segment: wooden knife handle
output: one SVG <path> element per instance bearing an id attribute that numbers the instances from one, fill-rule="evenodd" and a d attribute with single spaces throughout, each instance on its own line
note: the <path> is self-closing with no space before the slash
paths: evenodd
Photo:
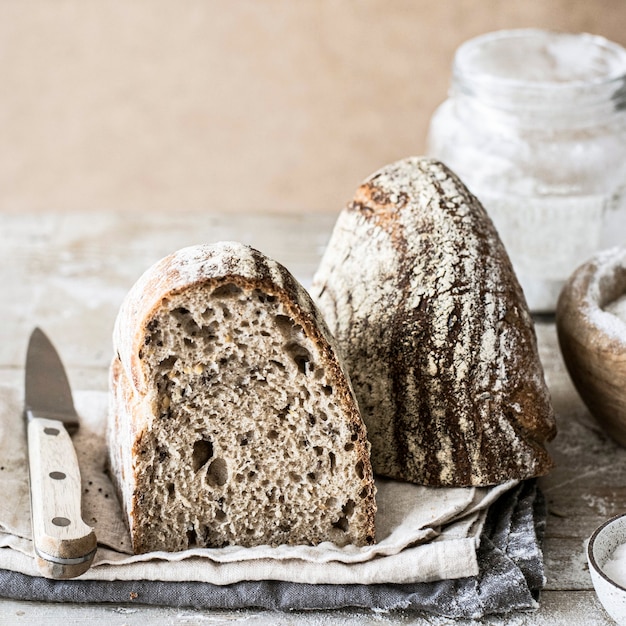
<path id="1" fill-rule="evenodd" d="M 96 537 L 93 529 L 84 523 L 81 514 L 81 479 L 75 450 L 70 437 L 61 421 L 30 416 L 28 423 L 28 442 L 33 540 L 39 568 L 42 574 L 49 578 L 73 578 L 85 572 L 90 566 L 96 551 Z"/>

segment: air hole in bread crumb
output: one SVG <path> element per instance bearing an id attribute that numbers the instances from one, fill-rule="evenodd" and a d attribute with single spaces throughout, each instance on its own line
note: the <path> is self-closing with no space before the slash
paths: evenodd
<path id="1" fill-rule="evenodd" d="M 187 537 L 188 547 L 193 547 L 197 545 L 197 537 L 196 532 L 194 526 L 192 526 L 188 529 L 187 533 Z"/>
<path id="2" fill-rule="evenodd" d="M 256 288 L 253 292 L 253 296 L 260 302 L 262 303 L 266 302 L 266 294 L 265 294 L 257 289 Z"/>
<path id="3" fill-rule="evenodd" d="M 278 432 L 275 430 L 273 429 L 269 431 L 267 435 L 267 438 L 272 441 L 277 439 L 278 437 Z"/>
<path id="4" fill-rule="evenodd" d="M 342 530 L 343 532 L 347 532 L 349 528 L 349 524 L 348 519 L 344 516 L 342 516 L 339 520 L 333 523 L 332 522 L 332 527 Z"/>
<path id="5" fill-rule="evenodd" d="M 226 513 L 222 510 L 218 509 L 215 514 L 215 520 L 219 522 L 223 522 L 227 517 Z"/>
<path id="6" fill-rule="evenodd" d="M 250 441 L 254 440 L 255 436 L 255 432 L 253 430 L 249 430 L 240 438 L 239 442 L 241 446 L 247 446 Z"/>
<path id="7" fill-rule="evenodd" d="M 289 342 L 283 348 L 292 359 L 296 365 L 300 373 L 305 374 L 314 371 L 314 365 L 312 362 L 310 354 L 306 348 L 296 342 Z"/>
<path id="8" fill-rule="evenodd" d="M 317 481 L 317 477 L 315 473 L 313 472 L 309 472 L 311 473 L 307 473 L 307 479 L 310 481 L 308 482 L 314 483 Z"/>
<path id="9" fill-rule="evenodd" d="M 242 293 L 242 289 L 236 285 L 232 283 L 227 283 L 218 287 L 212 292 L 212 296 L 216 298 L 231 298 L 236 297 Z"/>
<path id="10" fill-rule="evenodd" d="M 333 391 L 333 390 L 332 386 L 328 385 L 323 385 L 322 388 L 323 393 L 328 396 L 332 395 Z"/>
<path id="11" fill-rule="evenodd" d="M 352 499 L 348 499 L 344 506 L 343 505 L 342 510 L 345 516 L 349 517 L 353 514 L 355 507 L 355 503 Z"/>
<path id="12" fill-rule="evenodd" d="M 275 322 L 277 327 L 281 332 L 287 336 L 291 335 L 294 329 L 294 322 L 289 316 L 279 314 L 275 316 Z"/>
<path id="13" fill-rule="evenodd" d="M 174 483 L 168 483 L 167 488 L 168 494 L 170 497 L 175 495 L 175 487 Z"/>
<path id="14" fill-rule="evenodd" d="M 356 465 L 355 467 L 357 475 L 360 479 L 364 479 L 364 465 L 363 461 L 359 461 Z"/>
<path id="15" fill-rule="evenodd" d="M 355 445 L 351 442 L 344 444 L 344 449 L 345 451 L 349 451 L 353 450 L 354 446 Z"/>
<path id="16" fill-rule="evenodd" d="M 301 476 L 298 474 L 294 472 L 289 472 L 289 477 L 292 482 L 296 482 L 297 483 L 301 481 Z"/>
<path id="17" fill-rule="evenodd" d="M 228 473 L 226 461 L 222 458 L 216 458 L 211 463 L 207 471 L 207 481 L 211 487 L 220 487 L 226 484 L 228 477 Z"/>
<path id="18" fill-rule="evenodd" d="M 330 469 L 332 473 L 333 472 L 336 466 L 336 456 L 334 452 L 330 451 L 329 454 Z"/>
<path id="19" fill-rule="evenodd" d="M 163 371 L 168 371 L 172 370 L 175 366 L 177 360 L 177 356 L 172 355 L 159 362 L 158 367 Z"/>
<path id="20" fill-rule="evenodd" d="M 172 310 L 170 314 L 176 321 L 178 327 L 182 327 L 187 334 L 194 335 L 200 330 L 200 326 L 196 322 L 188 309 L 184 307 L 179 307 Z"/>
<path id="21" fill-rule="evenodd" d="M 213 445 L 211 441 L 202 439 L 197 441 L 193 444 L 192 459 L 192 469 L 196 472 L 208 462 L 213 457 Z"/>
<path id="22" fill-rule="evenodd" d="M 157 319 L 152 319 L 146 326 L 147 330 L 151 333 L 155 332 L 159 327 L 159 323 Z M 118 354 L 118 359 L 119 357 L 119 352 Z"/>

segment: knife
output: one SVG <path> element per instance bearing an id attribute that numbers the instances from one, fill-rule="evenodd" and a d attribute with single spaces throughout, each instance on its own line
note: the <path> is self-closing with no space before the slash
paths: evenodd
<path id="1" fill-rule="evenodd" d="M 96 537 L 93 529 L 84 523 L 81 514 L 81 481 L 77 457 L 70 435 L 77 431 L 79 423 L 67 377 L 58 353 L 46 335 L 37 327 L 31 334 L 26 357 L 24 415 L 27 422 L 27 431 L 33 541 L 39 571 L 47 578 L 64 579 L 73 578 L 87 571 L 93 560 L 96 550 Z"/>

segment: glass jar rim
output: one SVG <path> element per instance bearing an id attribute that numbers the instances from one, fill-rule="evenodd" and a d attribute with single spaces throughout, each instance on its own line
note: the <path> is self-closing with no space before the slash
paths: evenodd
<path id="1" fill-rule="evenodd" d="M 626 100 L 626 48 L 603 37 L 586 33 L 570 33 L 531 28 L 495 31 L 468 40 L 456 50 L 453 65 L 453 89 L 494 102 L 507 97 L 521 97 L 520 104 L 538 104 L 547 97 L 551 102 L 572 102 L 573 98 L 579 105 L 603 101 Z"/>

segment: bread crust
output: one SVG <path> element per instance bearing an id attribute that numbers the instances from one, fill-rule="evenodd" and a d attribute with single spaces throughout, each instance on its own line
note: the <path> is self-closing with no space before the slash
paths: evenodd
<path id="1" fill-rule="evenodd" d="M 317 308 L 306 291 L 284 267 L 256 250 L 236 242 L 221 242 L 211 245 L 196 246 L 178 251 L 155 264 L 134 285 L 121 306 L 114 329 L 115 356 L 110 369 L 111 403 L 109 427 L 109 442 L 111 471 L 128 519 L 134 551 L 138 553 L 156 549 L 171 549 L 166 546 L 154 546 L 141 529 L 145 523 L 139 474 L 141 451 L 157 421 L 157 392 L 151 380 L 150 365 L 145 357 L 151 322 L 168 303 L 189 293 L 209 295 L 223 285 L 233 285 L 245 292 L 256 290 L 280 302 L 283 312 L 301 326 L 305 335 L 317 348 L 320 365 L 333 382 L 333 398 L 340 406 L 348 428 L 354 435 L 353 457 L 362 469 L 361 491 L 365 494 L 358 504 L 358 512 L 363 521 L 350 542 L 363 545 L 375 541 L 375 493 L 366 432 L 349 379 L 345 374 L 334 340 Z M 341 543 L 339 534 L 334 532 L 323 539 Z M 239 545 L 252 545 L 240 536 Z"/>
<path id="2" fill-rule="evenodd" d="M 449 169 L 435 160 L 413 157 L 384 167 L 366 180 L 340 215 L 313 282 L 312 294 L 337 339 L 346 361 L 372 445 L 372 461 L 375 473 L 430 486 L 488 485 L 545 474 L 553 464 L 543 444 L 556 434 L 554 415 L 537 350 L 533 323 L 520 286 L 494 226 L 478 200 Z"/>

